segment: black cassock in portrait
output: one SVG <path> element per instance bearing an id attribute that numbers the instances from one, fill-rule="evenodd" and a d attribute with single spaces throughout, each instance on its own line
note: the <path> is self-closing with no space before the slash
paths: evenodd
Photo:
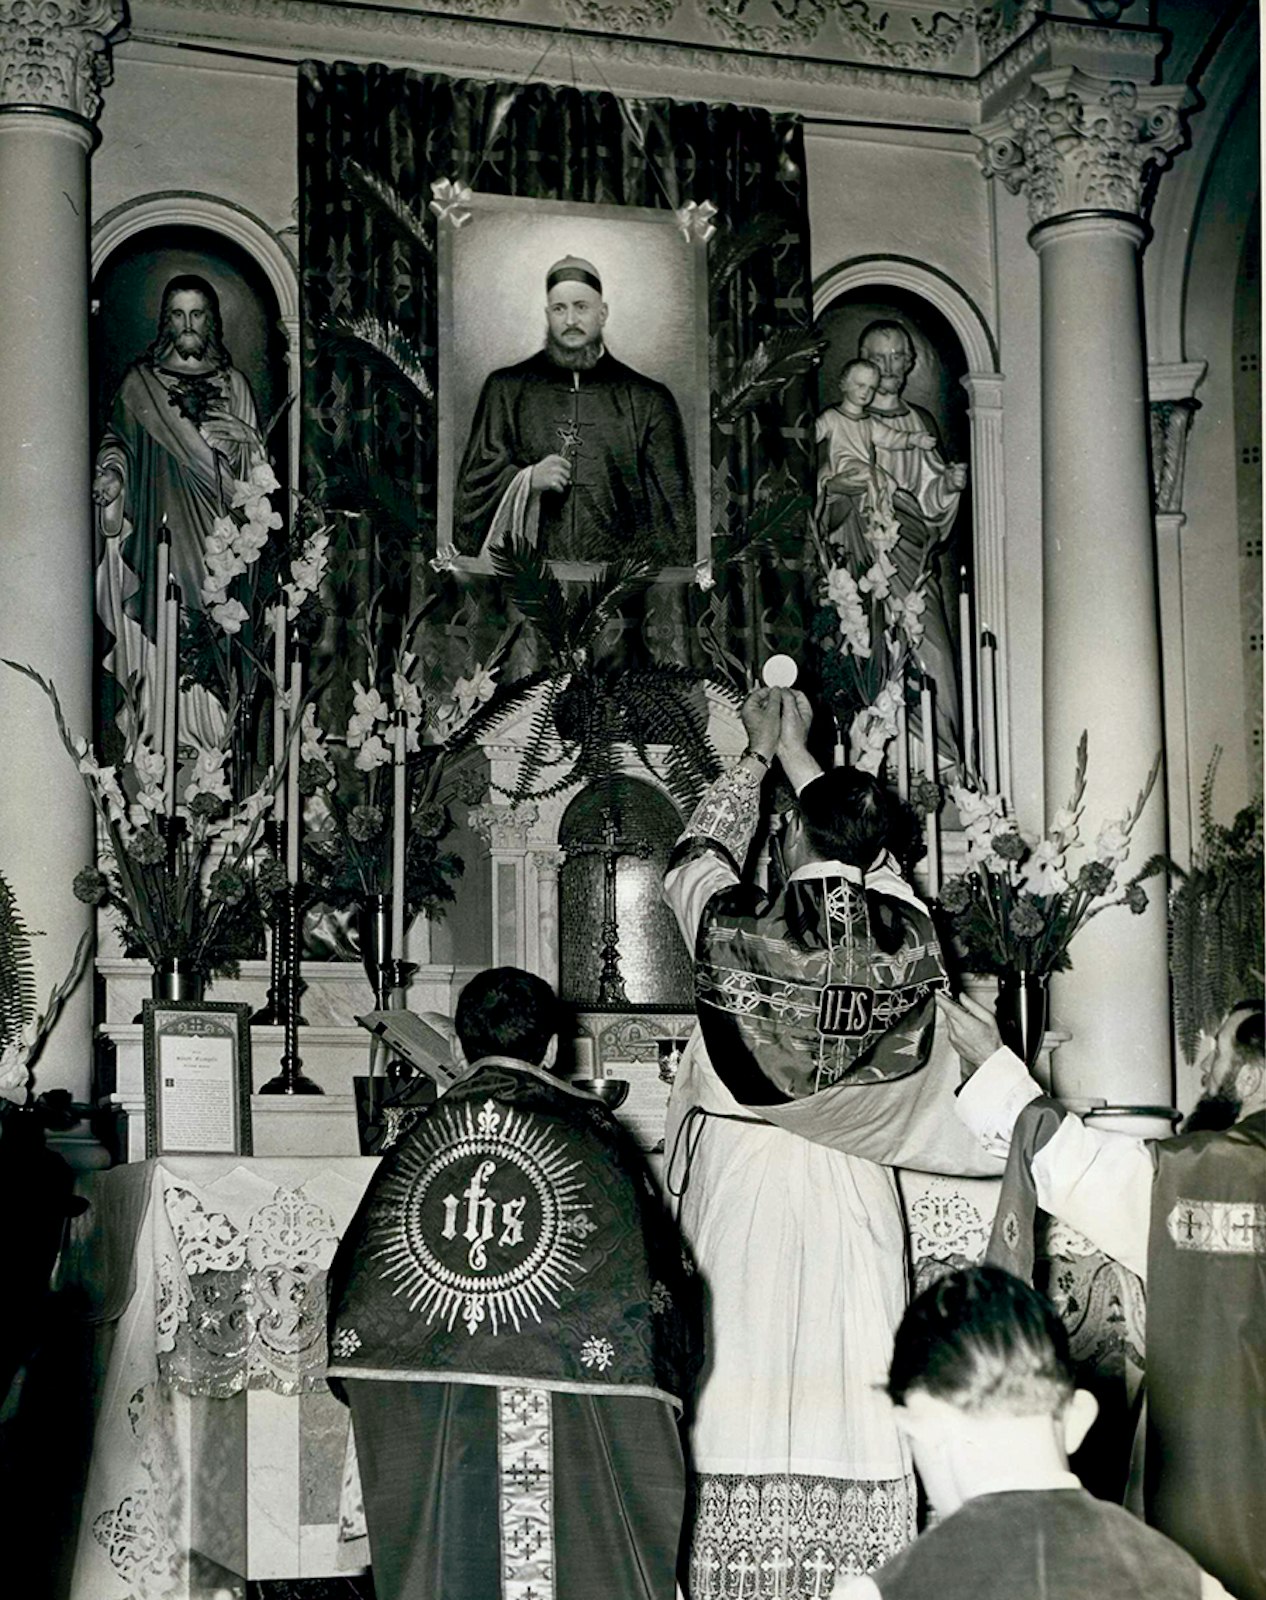
<path id="1" fill-rule="evenodd" d="M 454 511 L 454 544 L 462 553 L 479 553 L 493 528 L 497 513 L 523 471 L 549 455 L 565 455 L 572 464 L 572 481 L 565 490 L 543 492 L 527 514 L 536 518 L 535 545 L 551 560 L 604 561 L 631 556 L 647 558 L 659 566 L 692 564 L 695 558 L 695 509 L 684 429 L 676 401 L 667 386 L 643 376 L 605 351 L 593 367 L 578 371 L 563 366 L 542 351 L 517 365 L 492 372 L 483 386 L 458 480 Z M 509 519 L 505 531 L 525 532 Z"/>

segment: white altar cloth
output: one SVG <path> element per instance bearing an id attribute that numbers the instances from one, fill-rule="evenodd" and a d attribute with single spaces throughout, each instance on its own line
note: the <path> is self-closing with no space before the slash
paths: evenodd
<path id="1" fill-rule="evenodd" d="M 91 1208 L 74 1222 L 58 1271 L 58 1288 L 77 1294 L 90 1320 L 118 1323 L 101 1392 L 75 1562 L 71 1600 L 182 1600 L 210 1592 L 245 1593 L 234 1578 L 313 1577 L 338 1573 L 336 1517 L 349 1416 L 324 1386 L 326 1270 L 377 1162 L 366 1158 L 165 1157 L 86 1176 L 78 1186 Z"/>

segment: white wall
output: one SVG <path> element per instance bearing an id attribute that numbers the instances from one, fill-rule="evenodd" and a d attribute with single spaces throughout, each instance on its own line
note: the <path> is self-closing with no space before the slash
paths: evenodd
<path id="1" fill-rule="evenodd" d="M 209 194 L 241 207 L 293 242 L 298 191 L 295 68 L 226 58 L 220 64 L 205 56 L 194 58 L 136 44 L 115 51 L 115 81 L 107 91 L 100 120 L 101 142 L 91 162 L 92 210 L 94 224 L 118 206 L 147 194 L 175 191 Z"/>

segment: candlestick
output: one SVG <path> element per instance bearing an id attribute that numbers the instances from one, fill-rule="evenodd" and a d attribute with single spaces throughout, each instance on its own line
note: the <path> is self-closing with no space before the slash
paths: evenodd
<path id="1" fill-rule="evenodd" d="M 832 713 L 832 718 L 835 735 L 833 751 L 833 766 L 838 769 L 848 765 L 848 745 L 843 726 L 837 714 Z"/>
<path id="2" fill-rule="evenodd" d="M 273 821 L 279 824 L 284 821 L 286 812 L 285 782 L 282 777 L 285 760 L 287 732 L 287 718 L 285 714 L 286 679 L 286 607 L 283 601 L 272 606 L 274 693 L 272 754 L 274 775 L 276 782 L 273 798 Z"/>
<path id="3" fill-rule="evenodd" d="M 260 1094 L 323 1094 L 323 1090 L 303 1073 L 298 1041 L 298 1028 L 302 1023 L 299 1004 L 300 987 L 301 929 L 305 908 L 304 895 L 292 885 L 285 889 L 282 924 L 286 943 L 285 962 L 285 983 L 286 993 L 283 1024 L 283 1050 L 279 1074 L 261 1086 Z"/>
<path id="4" fill-rule="evenodd" d="M 292 886 L 298 884 L 300 877 L 300 839 L 302 820 L 298 786 L 299 772 L 299 743 L 289 735 L 297 722 L 302 695 L 302 662 L 297 652 L 291 662 L 287 711 L 287 749 L 285 826 L 286 830 L 286 865 L 287 879 Z"/>
<path id="5" fill-rule="evenodd" d="M 984 629 L 980 635 L 981 723 L 980 730 L 982 773 L 986 790 L 997 792 L 999 781 L 999 760 L 996 691 L 996 640 L 991 631 Z"/>
<path id="6" fill-rule="evenodd" d="M 178 745 L 179 648 L 181 594 L 179 586 L 168 576 L 165 605 L 166 651 L 163 746 L 165 754 L 164 790 L 165 810 L 169 817 L 175 814 L 177 769 L 179 764 Z"/>
<path id="7" fill-rule="evenodd" d="M 974 675 L 975 653 L 972 647 L 971 610 L 970 592 L 967 587 L 967 571 L 965 566 L 960 568 L 961 584 L 959 598 L 961 685 L 962 695 L 962 753 L 964 772 L 975 771 L 975 694 Z"/>
<path id="8" fill-rule="evenodd" d="M 924 776 L 931 783 L 937 783 L 936 735 L 933 701 L 933 680 L 924 672 L 922 676 L 920 700 L 924 753 Z M 939 894 L 940 880 L 939 822 L 937 809 L 934 807 L 928 810 L 925 820 L 925 833 L 927 856 L 928 891 L 931 896 Z"/>
<path id="9" fill-rule="evenodd" d="M 151 679 L 152 685 L 150 729 L 153 747 L 157 753 L 165 755 L 165 705 L 168 651 L 166 598 L 170 571 L 170 531 L 164 514 L 157 537 L 156 572 L 155 664 Z"/>
<path id="10" fill-rule="evenodd" d="M 406 716 L 399 710 L 395 717 L 394 738 L 392 839 L 392 872 L 391 949 L 394 956 L 403 959 L 404 951 L 406 890 L 405 881 L 406 830 Z"/>

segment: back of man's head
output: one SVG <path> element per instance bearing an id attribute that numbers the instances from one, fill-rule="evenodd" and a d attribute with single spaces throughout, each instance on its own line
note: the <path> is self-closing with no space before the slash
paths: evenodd
<path id="1" fill-rule="evenodd" d="M 467 983 L 459 998 L 454 1025 L 466 1060 L 471 1064 L 487 1056 L 502 1055 L 540 1066 L 559 1025 L 559 1002 L 550 985 L 536 975 L 515 967 L 496 967 L 479 973 Z"/>
<path id="2" fill-rule="evenodd" d="M 865 871 L 892 841 L 898 813 L 898 801 L 871 775 L 856 768 L 832 768 L 806 785 L 799 795 L 797 804 L 808 848 L 818 860 L 837 860 Z"/>
<path id="3" fill-rule="evenodd" d="M 895 1404 L 903 1405 L 918 1390 L 970 1414 L 993 1417 L 1059 1416 L 1072 1397 L 1075 1389 L 1066 1330 L 1047 1299 L 1002 1268 L 983 1266 L 951 1271 L 917 1296 L 906 1311 L 896 1335 L 887 1391 Z"/>
<path id="4" fill-rule="evenodd" d="M 1237 1001 L 1228 1014 L 1229 1019 L 1234 1019 L 1236 1023 L 1232 1036 L 1232 1044 L 1236 1066 L 1261 1063 L 1266 1056 L 1266 1018 L 1263 1000 L 1258 997 Z"/>

